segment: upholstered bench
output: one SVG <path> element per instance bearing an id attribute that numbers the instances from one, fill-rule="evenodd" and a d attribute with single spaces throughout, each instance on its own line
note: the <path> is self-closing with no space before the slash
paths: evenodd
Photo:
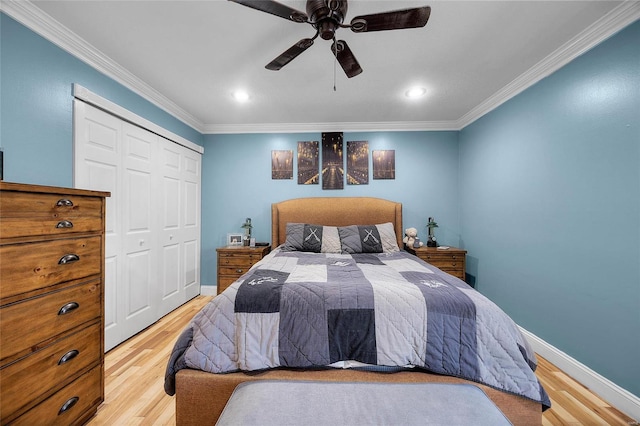
<path id="1" fill-rule="evenodd" d="M 276 426 L 295 425 L 443 425 L 512 425 L 480 388 L 466 384 L 412 383 L 374 383 L 287 381 L 253 381 L 242 383 L 237 386 L 218 420 L 218 425 L 272 425 Z"/>

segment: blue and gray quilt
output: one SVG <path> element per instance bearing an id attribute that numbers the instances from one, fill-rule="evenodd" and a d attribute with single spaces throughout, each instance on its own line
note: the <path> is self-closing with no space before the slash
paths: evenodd
<path id="1" fill-rule="evenodd" d="M 176 344 L 167 369 L 166 391 L 173 395 L 173 376 L 179 368 L 199 369 L 213 373 L 257 370 L 280 367 L 301 368 L 359 365 L 390 367 L 422 368 L 431 372 L 464 378 L 540 402 L 545 407 L 550 406 L 550 400 L 534 373 L 536 366 L 535 354 L 513 321 L 492 302 L 460 280 L 405 252 L 344 254 L 287 252 L 276 249 L 198 313 Z"/>

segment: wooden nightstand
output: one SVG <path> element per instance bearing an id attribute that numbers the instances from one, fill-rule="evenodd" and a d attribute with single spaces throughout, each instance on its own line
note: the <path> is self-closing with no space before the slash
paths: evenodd
<path id="1" fill-rule="evenodd" d="M 433 247 L 428 247 L 424 246 L 418 248 L 406 247 L 406 250 L 410 253 L 415 255 L 430 264 L 446 272 L 463 280 L 465 279 L 466 261 L 466 250 L 453 247 L 446 249 L 440 249 Z"/>
<path id="2" fill-rule="evenodd" d="M 217 294 L 219 294 L 242 275 L 248 271 L 250 267 L 259 261 L 271 251 L 271 246 L 252 247 L 240 246 L 222 247 L 217 249 Z"/>

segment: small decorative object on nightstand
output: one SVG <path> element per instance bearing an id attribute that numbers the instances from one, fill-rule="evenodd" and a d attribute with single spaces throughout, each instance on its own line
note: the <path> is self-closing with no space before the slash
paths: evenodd
<path id="1" fill-rule="evenodd" d="M 429 217 L 428 220 L 427 226 L 428 230 L 428 234 L 427 247 L 437 247 L 438 245 L 436 241 L 436 239 L 434 235 L 433 229 L 438 227 L 438 225 L 432 217 Z"/>
<path id="2" fill-rule="evenodd" d="M 271 245 L 266 246 L 252 247 L 239 246 L 227 247 L 221 247 L 217 249 L 217 293 L 218 295 L 242 275 L 248 271 L 251 267 L 265 256 L 271 251 Z"/>
<path id="3" fill-rule="evenodd" d="M 241 227 L 245 229 L 245 234 L 243 240 L 243 244 L 244 246 L 248 246 L 250 245 L 251 235 L 252 226 L 251 222 L 251 218 L 246 218 L 245 222 Z"/>
<path id="4" fill-rule="evenodd" d="M 406 250 L 410 253 L 415 255 L 430 264 L 446 272 L 463 280 L 465 279 L 466 261 L 466 250 L 453 247 L 449 247 L 445 249 L 441 249 L 436 247 L 423 247 L 425 246 L 417 248 L 407 247 Z"/>

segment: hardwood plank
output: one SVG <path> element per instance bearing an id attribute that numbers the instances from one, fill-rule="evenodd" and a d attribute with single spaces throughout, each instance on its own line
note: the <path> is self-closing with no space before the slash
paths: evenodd
<path id="1" fill-rule="evenodd" d="M 108 352 L 105 358 L 105 402 L 99 407 L 97 415 L 92 418 L 88 424 L 94 426 L 121 424 L 134 425 L 175 425 L 175 407 L 174 398 L 165 394 L 163 389 L 165 368 L 173 345 L 181 331 L 185 328 L 196 313 L 211 300 L 212 296 L 198 296 L 161 319 L 150 327 Z M 616 409 L 567 375 L 545 359 L 538 355 L 539 366 L 536 373 L 551 398 L 553 407 L 543 413 L 543 426 L 576 425 L 633 425 L 638 423 Z"/>

